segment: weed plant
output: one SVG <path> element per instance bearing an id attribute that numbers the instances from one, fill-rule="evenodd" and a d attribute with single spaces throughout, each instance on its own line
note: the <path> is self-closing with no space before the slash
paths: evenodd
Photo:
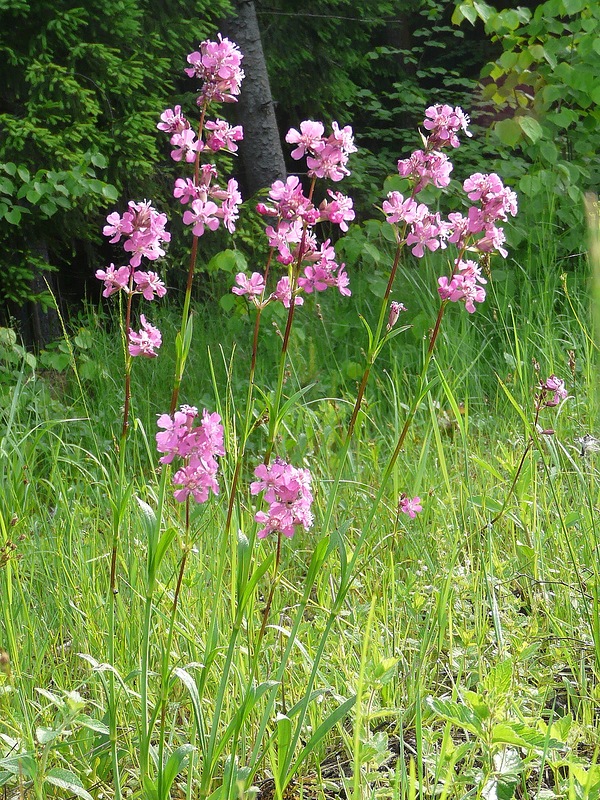
<path id="1" fill-rule="evenodd" d="M 7 331 L 2 338 L 0 474 L 0 782 L 9 796 L 192 798 L 277 797 L 597 798 L 600 788 L 597 760 L 600 651 L 598 548 L 598 457 L 597 338 L 590 316 L 587 262 L 575 262 L 567 275 L 556 262 L 551 239 L 484 272 L 462 265 L 467 246 L 488 262 L 484 230 L 459 240 L 454 261 L 433 246 L 418 263 L 407 253 L 417 229 L 418 177 L 403 175 L 407 198 L 392 188 L 383 207 L 388 222 L 349 232 L 367 253 L 352 264 L 352 306 L 318 289 L 306 259 L 311 213 L 300 222 L 298 240 L 275 244 L 270 259 L 292 252 L 285 283 L 266 293 L 267 276 L 236 275 L 239 298 L 226 317 L 216 303 L 197 306 L 190 299 L 200 230 L 196 230 L 183 311 L 163 302 L 137 334 L 133 323 L 136 265 L 104 279 L 108 288 L 121 281 L 120 302 L 90 310 L 55 349 L 34 361 Z M 191 449 L 172 467 L 169 420 L 196 425 L 182 399 L 208 409 L 211 455 L 202 455 L 203 479 L 184 480 L 180 470 L 198 466 Z M 429 108 L 425 157 L 463 128 L 458 109 Z M 333 142 L 311 121 L 289 138 L 311 137 L 307 207 L 311 206 L 321 154 Z M 590 201 L 591 265 L 599 281 L 597 205 Z M 140 202 L 108 220 L 112 228 L 155 211 Z M 211 51 L 237 58 L 234 46 L 222 39 L 190 57 L 193 68 Z M 327 252 L 324 283 L 346 289 L 342 269 Z M 212 95 L 204 90 L 199 138 Z M 192 204 L 187 223 L 198 226 L 201 208 Z M 219 459 L 219 493 L 212 492 L 216 455 Z M 63 353 L 68 370 L 51 369 Z M 193 166 L 198 185 L 200 149 Z M 487 301 L 479 293 L 486 274 Z"/>

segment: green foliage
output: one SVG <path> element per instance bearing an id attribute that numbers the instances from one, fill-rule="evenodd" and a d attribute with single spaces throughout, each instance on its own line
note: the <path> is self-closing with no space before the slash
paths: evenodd
<path id="1" fill-rule="evenodd" d="M 352 177 L 346 182 L 360 212 L 369 214 L 379 197 L 381 184 L 405 149 L 414 147 L 414 128 L 422 120 L 423 109 L 432 103 L 443 102 L 461 105 L 468 109 L 477 74 L 489 57 L 489 44 L 482 38 L 466 37 L 464 32 L 451 24 L 448 4 L 437 0 L 379 0 L 375 3 L 357 4 L 351 0 L 310 0 L 300 8 L 286 0 L 276 0 L 258 16 L 264 32 L 264 46 L 282 130 L 297 126 L 300 119 L 336 119 L 342 124 L 352 124 L 361 156 L 351 160 Z"/>
<path id="2" fill-rule="evenodd" d="M 583 190 L 597 190 L 600 180 L 600 168 L 597 155 L 600 148 L 600 49 L 598 43 L 600 8 L 597 3 L 586 3 L 579 0 L 550 0 L 537 4 L 534 10 L 520 6 L 499 11 L 493 6 L 477 0 L 456 3 L 453 21 L 459 24 L 465 19 L 474 24 L 481 19 L 488 37 L 503 48 L 501 54 L 483 70 L 483 98 L 487 110 L 494 109 L 500 113 L 492 119 L 493 130 L 500 141 L 511 152 L 511 159 L 521 154 L 517 188 L 526 198 L 530 219 L 538 219 L 549 198 L 554 197 L 553 221 L 564 233 L 564 251 L 578 251 L 583 233 L 580 210 Z"/>
<path id="3" fill-rule="evenodd" d="M 165 0 L 159 4 L 136 0 L 107 0 L 75 6 L 67 0 L 51 1 L 8 0 L 0 5 L 0 50 L 2 61 L 0 118 L 0 219 L 7 220 L 0 236 L 0 295 L 18 304 L 31 297 L 30 278 L 39 265 L 30 257 L 36 242 L 44 241 L 54 263 L 68 264 L 73 258 L 74 243 L 80 240 L 98 241 L 102 210 L 113 204 L 117 196 L 133 199 L 151 198 L 159 205 L 167 199 L 169 179 L 156 166 L 164 160 L 163 142 L 156 130 L 156 122 L 180 78 L 185 55 L 214 29 L 214 20 L 228 12 L 228 0 L 202 0 L 191 9 L 183 0 Z"/>

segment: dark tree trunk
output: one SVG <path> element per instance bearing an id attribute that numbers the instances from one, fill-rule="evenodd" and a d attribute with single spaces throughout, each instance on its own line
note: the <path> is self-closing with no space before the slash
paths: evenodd
<path id="1" fill-rule="evenodd" d="M 48 307 L 46 311 L 40 303 L 34 301 L 30 301 L 18 310 L 15 315 L 19 322 L 20 330 L 23 341 L 28 348 L 38 350 L 42 349 L 50 342 L 60 337 L 62 333 L 59 317 L 55 308 Z M 31 293 L 35 295 L 51 292 L 58 302 L 56 276 L 54 272 L 36 268 L 35 272 L 30 285 Z M 48 247 L 44 239 L 30 242 L 30 248 L 37 262 L 41 261 L 49 263 Z"/>
<path id="2" fill-rule="evenodd" d="M 224 21 L 221 27 L 223 33 L 238 45 L 244 56 L 243 65 L 245 77 L 235 112 L 236 121 L 244 127 L 244 139 L 240 144 L 240 152 L 243 163 L 245 197 L 249 197 L 278 179 L 285 180 L 286 170 L 270 87 L 254 2 L 250 0 L 233 0 L 234 16 Z"/>

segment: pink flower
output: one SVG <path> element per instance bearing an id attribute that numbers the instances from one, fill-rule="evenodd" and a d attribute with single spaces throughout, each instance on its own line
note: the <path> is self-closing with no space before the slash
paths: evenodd
<path id="1" fill-rule="evenodd" d="M 244 77 L 244 73 L 240 66 L 243 57 L 238 47 L 234 43 L 218 34 L 218 41 L 205 40 L 200 45 L 200 50 L 188 55 L 187 60 L 191 67 L 184 70 L 190 78 L 196 77 L 204 81 L 198 101 L 199 106 L 212 101 L 223 102 L 236 102 L 236 98 L 240 91 L 241 83 Z"/>
<path id="2" fill-rule="evenodd" d="M 157 357 L 156 349 L 159 349 L 162 343 L 162 337 L 159 330 L 146 321 L 145 315 L 141 314 L 140 317 L 142 328 L 139 332 L 129 331 L 128 337 L 129 343 L 129 352 L 131 356 Z"/>
<path id="3" fill-rule="evenodd" d="M 137 287 L 137 291 L 141 292 L 144 298 L 149 301 L 153 300 L 156 295 L 159 299 L 165 295 L 167 290 L 164 284 L 157 274 L 153 272 L 148 272 L 136 271 L 133 276 L 134 281 Z"/>
<path id="4" fill-rule="evenodd" d="M 271 294 L 270 299 L 282 302 L 285 308 L 290 308 L 292 296 L 291 293 L 291 286 L 289 276 L 284 276 L 278 281 L 275 292 Z M 294 305 L 302 305 L 304 301 L 303 297 L 295 296 L 294 301 Z"/>
<path id="5" fill-rule="evenodd" d="M 190 163 L 195 161 L 197 152 L 201 152 L 204 146 L 202 140 L 197 140 L 194 131 L 188 128 L 172 136 L 170 141 L 174 148 L 171 152 L 171 156 L 173 160 L 179 162 L 184 158 L 186 162 Z"/>
<path id="6" fill-rule="evenodd" d="M 405 494 L 403 493 L 399 500 L 399 510 L 403 513 L 414 519 L 417 513 L 422 512 L 421 499 L 417 496 L 410 498 Z"/>
<path id="7" fill-rule="evenodd" d="M 324 199 L 319 207 L 320 217 L 320 221 L 328 221 L 339 226 L 342 231 L 347 232 L 348 228 L 347 222 L 354 220 L 355 216 L 352 199 L 344 195 L 340 192 L 334 192 L 328 188 L 327 192 L 332 199 L 331 203 Z"/>
<path id="8" fill-rule="evenodd" d="M 130 266 L 137 268 L 140 264 L 142 256 L 154 261 L 165 253 L 161 243 L 170 241 L 170 234 L 164 229 L 168 218 L 154 209 L 149 201 L 138 202 L 130 201 L 127 210 L 122 217 L 116 212 L 111 213 L 107 218 L 108 225 L 103 228 L 104 235 L 109 236 L 111 243 L 117 243 L 124 235 L 125 241 L 123 246 L 125 251 L 131 253 Z"/>
<path id="9" fill-rule="evenodd" d="M 309 177 L 327 178 L 335 182 L 341 181 L 344 177 L 350 174 L 349 170 L 345 166 L 348 159 L 344 151 L 340 148 L 333 145 L 327 144 L 322 149 L 316 152 L 314 156 L 307 156 L 307 165 L 309 169 L 308 173 Z"/>
<path id="10" fill-rule="evenodd" d="M 243 130 L 241 126 L 231 126 L 225 121 L 219 119 L 213 122 L 208 120 L 205 124 L 205 129 L 212 132 L 207 137 L 206 143 L 209 148 L 214 151 L 225 149 L 232 153 L 237 152 L 238 148 L 236 142 L 243 139 Z"/>
<path id="11" fill-rule="evenodd" d="M 388 192 L 387 200 L 383 202 L 382 208 L 388 223 L 393 224 L 402 221 L 410 223 L 416 221 L 418 216 L 417 211 L 418 206 L 415 200 L 411 197 L 404 199 L 403 195 L 397 191 Z"/>
<path id="12" fill-rule="evenodd" d="M 238 285 L 232 288 L 232 292 L 238 295 L 247 295 L 249 301 L 261 297 L 265 289 L 265 284 L 263 276 L 257 272 L 253 272 L 249 279 L 242 271 L 236 275 L 235 280 Z"/>
<path id="13" fill-rule="evenodd" d="M 187 225 L 193 225 L 192 233 L 196 236 L 203 236 L 206 225 L 211 231 L 215 231 L 219 224 L 219 220 L 217 214 L 219 210 L 217 205 L 211 201 L 204 202 L 200 199 L 192 201 L 192 210 L 185 211 L 183 215 L 183 222 Z"/>
<path id="14" fill-rule="evenodd" d="M 438 188 L 445 188 L 450 182 L 450 176 L 453 166 L 447 156 L 441 152 L 416 150 L 411 155 L 409 159 L 399 160 L 397 165 L 400 176 L 410 178 L 415 181 L 415 192 L 419 192 L 431 182 Z"/>
<path id="15" fill-rule="evenodd" d="M 540 400 L 544 398 L 547 393 L 552 393 L 553 397 L 547 400 L 542 404 L 548 407 L 555 407 L 569 395 L 565 387 L 564 381 L 558 378 L 554 375 L 552 375 L 544 381 L 540 381 L 541 395 Z"/>
<path id="16" fill-rule="evenodd" d="M 467 129 L 470 120 L 460 107 L 452 108 L 451 106 L 437 104 L 426 109 L 426 118 L 423 125 L 430 133 L 428 140 L 428 147 L 443 147 L 449 144 L 454 148 L 459 147 L 460 143 L 457 134 L 460 130 L 469 137 L 473 136 Z"/>
<path id="17" fill-rule="evenodd" d="M 160 117 L 161 121 L 157 124 L 157 128 L 162 131 L 173 134 L 176 133 L 180 133 L 184 130 L 190 127 L 190 125 L 181 112 L 181 106 L 176 105 L 174 109 L 166 109 Z"/>
<path id="18" fill-rule="evenodd" d="M 386 330 L 390 331 L 395 325 L 401 312 L 407 311 L 405 305 L 397 301 L 392 301 L 390 305 L 390 309 L 389 314 Z"/>
<path id="19" fill-rule="evenodd" d="M 112 262 L 106 270 L 97 270 L 95 276 L 100 280 L 104 280 L 105 288 L 102 294 L 105 298 L 121 290 L 127 290 L 131 273 L 131 267 L 127 266 L 121 266 L 117 270 Z"/>
<path id="20" fill-rule="evenodd" d="M 223 443 L 223 429 L 220 416 L 216 413 L 210 413 L 205 409 L 199 426 L 195 424 L 198 414 L 197 408 L 189 406 L 183 406 L 172 416 L 165 414 L 159 416 L 157 423 L 159 428 L 165 429 L 156 434 L 157 451 L 165 454 L 160 459 L 160 463 L 171 463 L 176 456 L 185 459 L 186 463 L 173 475 L 172 484 L 181 487 L 174 492 L 174 497 L 179 502 L 183 502 L 189 495 L 200 504 L 208 499 L 210 492 L 218 495 L 219 487 L 216 478 L 218 468 L 217 457 L 225 454 Z"/>
<path id="21" fill-rule="evenodd" d="M 433 214 L 428 213 L 423 215 L 421 211 L 422 206 L 427 212 L 427 208 L 422 204 L 418 206 L 419 217 L 410 226 L 410 231 L 406 239 L 407 246 L 412 247 L 412 254 L 419 258 L 423 257 L 425 247 L 433 252 L 439 248 L 445 249 L 446 245 L 444 239 L 445 228 L 441 221 L 439 213 Z"/>
<path id="22" fill-rule="evenodd" d="M 286 135 L 285 140 L 291 144 L 297 144 L 297 147 L 292 151 L 291 155 L 293 159 L 298 160 L 304 156 L 307 152 L 316 153 L 325 146 L 323 140 L 324 128 L 323 123 L 307 120 L 300 123 L 300 132 L 293 128 L 290 129 Z"/>
<path id="23" fill-rule="evenodd" d="M 173 193 L 174 197 L 179 199 L 182 204 L 190 203 L 195 199 L 206 199 L 205 195 L 206 193 L 204 189 L 195 185 L 192 179 L 188 178 L 177 178 L 175 182 Z"/>
<path id="24" fill-rule="evenodd" d="M 475 303 L 484 302 L 486 295 L 485 289 L 479 284 L 487 284 L 486 280 L 481 273 L 481 269 L 477 263 L 471 260 L 457 262 L 455 266 L 455 272 L 449 281 L 445 276 L 438 279 L 438 292 L 442 300 L 448 300 L 452 302 L 464 301 L 466 310 L 470 313 L 475 313 Z"/>
<path id="25" fill-rule="evenodd" d="M 253 496 L 264 491 L 264 499 L 269 505 L 268 512 L 258 511 L 254 519 L 262 525 L 257 534 L 258 539 L 266 538 L 270 533 L 280 533 L 291 539 L 299 525 L 308 531 L 314 522 L 311 508 L 313 497 L 311 491 L 311 475 L 308 469 L 296 468 L 278 459 L 271 465 L 261 465 L 255 469 L 255 476 L 259 479 L 251 484 L 250 489 Z"/>

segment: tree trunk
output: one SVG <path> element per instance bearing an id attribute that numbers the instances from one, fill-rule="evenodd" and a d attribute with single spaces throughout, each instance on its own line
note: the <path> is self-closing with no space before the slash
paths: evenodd
<path id="1" fill-rule="evenodd" d="M 19 317 L 21 328 L 21 334 L 26 346 L 38 351 L 62 335 L 62 331 L 58 314 L 55 308 L 50 307 L 44 308 L 41 303 L 30 300 L 20 311 Z M 30 286 L 33 295 L 51 292 L 58 303 L 56 275 L 54 271 L 46 271 L 41 268 L 36 267 Z M 30 250 L 36 258 L 36 262 L 49 262 L 48 248 L 45 239 L 35 239 L 29 243 Z"/>
<path id="2" fill-rule="evenodd" d="M 245 197 L 249 197 L 278 179 L 285 180 L 286 170 L 270 87 L 254 2 L 250 0 L 233 0 L 234 15 L 222 23 L 222 31 L 227 37 L 238 45 L 244 56 L 242 65 L 245 73 L 238 102 L 235 109 L 236 122 L 244 127 L 244 139 L 240 144 L 240 152 L 243 163 Z"/>

